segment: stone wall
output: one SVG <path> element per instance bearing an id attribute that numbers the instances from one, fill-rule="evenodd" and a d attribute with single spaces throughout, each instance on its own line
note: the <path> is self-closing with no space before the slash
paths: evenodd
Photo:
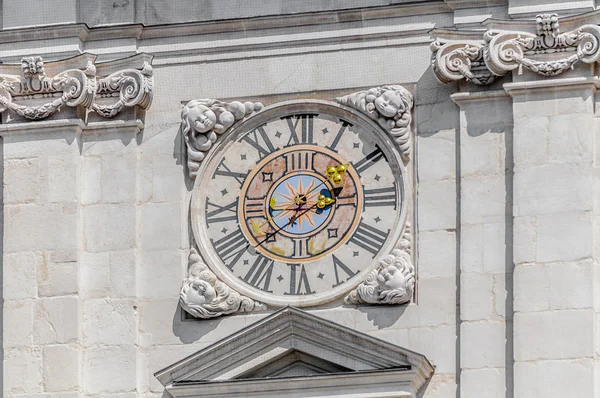
<path id="1" fill-rule="evenodd" d="M 395 1 L 308 2 L 264 1 L 256 9 L 241 2 L 96 2 L 93 7 L 75 2 L 47 2 L 34 14 L 25 2 L 3 1 L 0 43 L 4 63 L 19 62 L 22 57 L 43 56 L 50 77 L 75 65 L 68 57 L 92 52 L 99 79 L 124 69 L 143 70 L 144 61 L 153 65 L 152 105 L 134 104 L 105 120 L 90 105 L 65 106 L 45 120 L 28 121 L 13 110 L 3 111 L 2 138 L 3 301 L 2 318 L 3 392 L 6 397 L 164 397 L 164 388 L 152 374 L 266 316 L 264 312 L 195 321 L 184 316 L 178 302 L 181 279 L 186 275 L 191 237 L 189 210 L 192 184 L 185 169 L 185 145 L 179 129 L 181 108 L 190 100 L 201 98 L 260 101 L 267 105 L 297 98 L 329 99 L 370 87 L 394 83 L 403 85 L 413 93 L 414 169 L 414 262 L 418 271 L 414 302 L 400 306 L 343 306 L 340 301 L 308 310 L 319 316 L 425 355 L 435 367 L 435 373 L 418 396 L 423 398 L 571 396 L 585 398 L 600 395 L 598 345 L 600 208 L 596 108 L 596 60 L 584 59 L 554 77 L 542 76 L 525 67 L 486 68 L 484 59 L 460 55 L 469 69 L 446 71 L 429 46 L 434 39 L 464 41 L 480 50 L 486 43 L 483 36 L 490 26 L 535 35 L 535 22 L 511 19 L 549 10 L 548 2 L 482 1 Z M 600 22 L 597 13 L 561 19 L 561 32 Z M 592 9 L 594 5 L 584 1 L 555 3 L 565 16 Z M 12 98 L 34 106 L 41 98 Z M 4 65 L 2 75 L 21 68 Z M 153 54 L 144 58 L 126 58 L 137 53 Z M 104 106 L 115 96 L 98 100 Z M 458 26 L 460 33 L 442 30 Z"/>

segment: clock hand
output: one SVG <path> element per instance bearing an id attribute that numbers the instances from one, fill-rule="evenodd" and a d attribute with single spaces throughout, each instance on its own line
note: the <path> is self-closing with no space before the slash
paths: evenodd
<path id="1" fill-rule="evenodd" d="M 343 181 L 342 175 L 345 174 L 348 168 L 349 164 L 340 164 L 337 166 L 331 166 L 327 167 L 326 172 L 328 176 L 326 180 L 320 183 L 307 193 L 303 194 L 296 199 L 301 200 L 305 200 L 307 196 L 326 183 L 324 182 L 330 180 L 336 185 L 339 184 Z M 251 227 L 254 233 L 260 236 L 264 235 L 264 233 L 261 228 L 268 223 L 273 220 L 281 217 L 286 211 L 291 209 L 294 206 L 299 204 L 295 203 L 292 204 L 283 209 L 275 209 L 271 207 L 272 199 L 270 202 L 270 207 L 274 210 L 280 211 L 279 215 L 268 217 L 266 221 L 261 224 L 257 224 L 255 221 L 251 222 Z M 296 211 L 300 211 L 297 208 Z M 329 203 L 324 204 L 328 205 Z"/>

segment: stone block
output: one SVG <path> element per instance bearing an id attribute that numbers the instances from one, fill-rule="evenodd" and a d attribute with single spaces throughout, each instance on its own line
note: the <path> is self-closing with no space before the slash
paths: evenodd
<path id="1" fill-rule="evenodd" d="M 460 337 L 461 341 L 460 349 L 461 353 L 461 367 L 464 369 L 475 369 L 488 367 L 495 368 L 500 368 L 505 366 L 505 355 L 506 327 L 503 322 L 484 323 L 480 322 L 463 322 L 460 327 L 461 333 Z"/>
<path id="2" fill-rule="evenodd" d="M 549 126 L 549 117 L 527 117 L 527 123 L 519 126 L 515 126 L 514 131 L 514 163 L 519 167 L 526 165 L 544 164 L 548 162 L 549 156 L 548 142 Z"/>
<path id="3" fill-rule="evenodd" d="M 463 224 L 460 229 L 460 263 L 461 261 L 460 268 L 462 272 L 474 272 L 483 273 L 483 224 Z"/>
<path id="4" fill-rule="evenodd" d="M 10 349 L 4 350 L 3 379 L 3 389 L 5 394 L 21 394 L 28 396 L 42 391 L 42 357 L 41 350 L 34 348 L 20 348 L 16 349 Z"/>
<path id="5" fill-rule="evenodd" d="M 136 385 L 136 354 L 134 345 L 126 345 L 122 346 L 98 346 L 85 349 L 83 355 L 83 382 L 84 392 L 88 394 L 115 393 L 116 392 L 131 392 L 135 391 Z"/>
<path id="6" fill-rule="evenodd" d="M 37 290 L 37 284 L 32 282 L 36 280 L 36 272 L 38 267 L 42 261 L 42 257 L 39 253 L 33 252 L 18 252 L 16 253 L 8 253 L 4 254 L 3 265 L 3 288 L 2 292 L 5 300 L 32 298 L 36 296 Z"/>
<path id="7" fill-rule="evenodd" d="M 60 391 L 77 390 L 80 384 L 79 375 L 79 351 L 76 347 L 67 345 L 49 345 L 43 347 L 43 370 L 45 391 Z"/>
<path id="8" fill-rule="evenodd" d="M 587 116 L 583 115 L 561 115 L 549 117 L 550 132 L 548 136 L 548 146 L 551 163 L 590 163 L 593 159 L 593 140 L 595 119 L 591 115 Z"/>
<path id="9" fill-rule="evenodd" d="M 41 186 L 40 181 L 40 175 L 41 171 L 38 157 L 28 159 L 13 159 L 4 161 L 4 172 L 3 179 L 4 185 L 3 190 L 4 200 L 4 204 L 25 203 L 30 203 L 38 201 L 40 197 Z"/>
<path id="10" fill-rule="evenodd" d="M 494 311 L 493 318 L 503 320 L 512 319 L 513 315 L 513 304 L 514 306 L 512 287 L 513 273 L 507 274 L 497 274 L 493 275 L 493 297 Z"/>
<path id="11" fill-rule="evenodd" d="M 519 264 L 529 262 L 534 262 L 536 258 L 536 218 L 532 216 L 526 216 L 522 217 L 513 217 L 513 260 L 515 264 Z"/>
<path id="12" fill-rule="evenodd" d="M 433 374 L 430 380 L 426 389 L 423 393 L 423 398 L 444 398 L 457 396 L 457 386 L 455 378 L 451 375 L 443 375 Z"/>
<path id="13" fill-rule="evenodd" d="M 85 346 L 102 345 L 125 345 L 129 344 L 134 345 L 136 340 L 136 312 L 133 299 L 91 299 L 83 301 L 82 312 L 83 334 L 83 342 Z"/>
<path id="14" fill-rule="evenodd" d="M 88 251 L 95 252 L 118 250 L 122 250 L 134 247 L 135 243 L 135 208 L 133 204 L 103 204 L 86 206 L 83 210 L 83 225 L 85 246 Z"/>
<path id="15" fill-rule="evenodd" d="M 45 298 L 37 300 L 34 312 L 34 343 L 39 344 L 58 344 L 74 342 L 78 339 L 78 334 L 80 329 L 77 298 L 73 297 L 57 297 L 55 298 Z"/>
<path id="16" fill-rule="evenodd" d="M 550 297 L 550 287 L 548 266 L 544 264 L 532 264 L 530 265 L 524 265 L 515 267 L 513 283 L 514 289 L 514 310 L 520 312 L 543 311 L 549 309 Z"/>
<path id="17" fill-rule="evenodd" d="M 77 262 L 73 262 L 55 263 L 47 261 L 47 256 L 43 255 L 43 260 L 40 264 L 37 272 L 38 288 L 38 293 L 40 297 L 58 296 L 78 293 L 78 266 Z"/>
<path id="18" fill-rule="evenodd" d="M 588 167 L 577 164 L 548 164 L 516 168 L 514 176 L 514 210 L 515 216 L 521 216 L 556 213 L 561 212 L 571 212 L 592 210 L 593 204 L 593 185 L 591 163 Z"/>
<path id="19" fill-rule="evenodd" d="M 572 261 L 593 256 L 593 233 L 592 218 L 589 213 L 557 213 L 537 216 L 536 225 L 537 234 L 536 259 L 539 262 Z"/>
<path id="20" fill-rule="evenodd" d="M 454 324 L 456 317 L 456 298 L 457 294 L 456 287 L 456 277 L 449 278 L 419 279 L 419 288 L 424 292 L 436 292 L 436 294 L 423 294 L 419 296 L 419 304 L 420 310 L 418 314 L 418 321 L 420 326 L 437 326 L 445 324 Z"/>
<path id="21" fill-rule="evenodd" d="M 587 259 L 582 261 L 573 263 L 553 263 L 548 265 L 549 270 L 550 290 L 552 293 L 550 297 L 550 309 L 572 309 L 593 308 L 594 290 L 594 280 L 593 263 L 591 259 Z"/>
<path id="22" fill-rule="evenodd" d="M 141 206 L 140 222 L 141 244 L 142 249 L 146 250 L 179 249 L 182 245 L 182 214 L 180 202 L 170 202 L 168 203 L 148 203 Z"/>
<path id="23" fill-rule="evenodd" d="M 493 310 L 493 280 L 492 275 L 487 274 L 469 273 L 461 273 L 460 280 L 461 280 L 460 299 L 461 304 L 460 308 L 462 320 L 486 320 L 491 318 Z"/>
<path id="24" fill-rule="evenodd" d="M 136 287 L 137 283 L 136 278 L 136 254 L 135 250 L 122 250 L 124 251 L 111 252 L 109 258 L 109 270 L 110 274 L 109 281 L 109 292 L 111 297 L 136 297 Z"/>
<path id="25" fill-rule="evenodd" d="M 597 397 L 594 393 L 594 388 L 593 361 L 589 359 L 583 359 L 561 360 L 555 360 L 531 362 L 515 362 L 514 368 L 515 380 L 514 385 L 515 397 L 564 397 L 590 398 Z"/>
<path id="26" fill-rule="evenodd" d="M 180 201 L 184 195 L 183 191 L 185 187 L 183 175 L 185 171 L 182 165 L 177 163 L 172 154 L 170 155 L 157 155 L 152 158 L 152 201 L 157 202 Z"/>
<path id="27" fill-rule="evenodd" d="M 47 197 L 49 202 L 73 202 L 77 201 L 78 187 L 79 161 L 79 157 L 74 154 L 67 154 L 56 156 L 48 156 L 46 159 L 47 185 Z"/>
<path id="28" fill-rule="evenodd" d="M 417 136 L 418 144 L 418 155 L 417 160 L 419 164 L 418 171 L 419 179 L 420 183 L 443 180 L 450 180 L 456 178 L 456 134 L 455 130 L 440 130 L 434 134 Z"/>
<path id="29" fill-rule="evenodd" d="M 460 384 L 461 397 L 470 398 L 482 397 L 489 398 L 506 398 L 506 388 L 505 383 L 506 373 L 504 368 L 485 368 L 483 369 L 466 369 L 461 372 L 461 386 Z"/>
<path id="30" fill-rule="evenodd" d="M 418 185 L 418 209 L 417 211 L 418 215 L 419 227 L 421 231 L 444 229 L 456 229 L 456 183 L 453 181 L 440 181 L 438 182 L 423 182 Z"/>
<path id="31" fill-rule="evenodd" d="M 456 233 L 442 230 L 436 231 L 423 231 L 418 236 L 419 243 L 418 244 L 419 255 L 418 256 L 419 276 L 423 278 L 448 277 L 456 276 L 458 267 L 456 261 Z"/>
<path id="32" fill-rule="evenodd" d="M 433 361 L 436 368 L 436 372 L 448 374 L 456 374 L 456 356 L 457 352 L 456 348 L 457 344 L 456 325 L 443 325 L 433 328 L 433 355 L 430 357 Z"/>
<path id="33" fill-rule="evenodd" d="M 515 313 L 514 324 L 514 345 L 515 361 L 521 361 L 548 359 L 562 359 L 592 357 L 594 353 L 594 340 L 593 336 L 594 322 L 592 310 L 566 310 L 562 311 L 551 311 L 527 313 Z"/>
<path id="34" fill-rule="evenodd" d="M 15 205 L 8 205 L 4 207 L 5 221 L 5 230 L 12 231 L 4 236 L 4 248 L 5 252 L 69 249 L 77 247 L 77 207 L 75 203 L 54 203 L 38 205 L 33 204 Z"/>
<path id="35" fill-rule="evenodd" d="M 83 205 L 99 203 L 102 197 L 101 179 L 102 177 L 102 161 L 100 157 L 94 156 L 84 156 L 82 161 L 81 172 L 81 189 L 80 200 Z"/>
<path id="36" fill-rule="evenodd" d="M 507 238 L 506 233 L 506 225 L 504 222 L 492 223 L 482 225 L 483 255 L 483 271 L 486 273 L 493 273 L 493 274 L 509 272 L 512 270 L 512 263 L 507 264 L 507 252 L 512 253 L 512 247 L 510 244 L 511 238 Z"/>
<path id="37" fill-rule="evenodd" d="M 505 221 L 506 215 L 506 197 L 507 191 L 505 177 L 501 176 L 474 177 L 462 180 L 461 185 L 461 218 L 463 223 L 468 224 L 497 223 Z"/>
<path id="38" fill-rule="evenodd" d="M 81 252 L 79 262 L 80 284 L 80 289 L 79 293 L 81 298 L 96 298 L 107 297 L 109 294 L 109 259 L 110 253 L 106 252 L 97 253 Z"/>
<path id="39" fill-rule="evenodd" d="M 135 183 L 136 162 L 134 153 L 128 153 L 123 156 L 106 156 L 102 157 L 101 168 L 101 180 L 102 202 L 107 203 L 134 202 L 135 198 L 136 182 Z"/>
<path id="40" fill-rule="evenodd" d="M 504 158 L 503 154 L 504 140 L 504 129 L 500 128 L 498 132 L 494 131 L 489 131 L 489 126 L 484 133 L 472 135 L 465 129 L 469 131 L 470 123 L 467 128 L 461 128 L 461 138 L 460 142 L 461 150 L 461 178 L 486 175 L 500 174 L 504 174 Z M 477 115 L 478 119 L 481 116 Z"/>
<path id="41" fill-rule="evenodd" d="M 2 343 L 5 348 L 12 347 L 30 347 L 33 340 L 33 300 L 11 300 L 4 302 L 3 309 L 3 324 Z"/>
<path id="42" fill-rule="evenodd" d="M 187 262 L 187 255 L 177 250 L 172 250 L 168 251 L 141 251 L 139 255 L 138 297 L 145 298 L 166 298 L 173 297 L 179 290 L 181 286 L 181 281 L 186 274 Z M 156 276 L 161 274 L 161 278 Z"/>

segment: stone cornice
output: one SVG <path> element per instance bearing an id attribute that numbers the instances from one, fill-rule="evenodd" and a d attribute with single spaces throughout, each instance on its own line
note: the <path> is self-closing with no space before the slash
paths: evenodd
<path id="1" fill-rule="evenodd" d="M 516 70 L 520 75 L 524 67 L 541 76 L 556 76 L 574 68 L 577 63 L 593 63 L 600 59 L 600 26 L 591 23 L 572 25 L 576 22 L 588 21 L 592 18 L 597 19 L 599 13 L 595 12 L 587 18 L 567 18 L 572 29 L 562 33 L 557 14 L 538 14 L 534 21 L 529 21 L 525 24 L 505 21 L 503 28 L 517 27 L 522 30 L 511 30 L 491 28 L 484 32 L 479 40 L 473 40 L 474 31 L 469 31 L 461 37 L 452 31 L 432 31 L 436 38 L 431 46 L 433 71 L 440 82 L 447 83 L 465 79 L 479 85 L 491 84 L 495 76 L 502 76 Z M 487 26 L 502 26 L 499 21 L 488 21 Z"/>

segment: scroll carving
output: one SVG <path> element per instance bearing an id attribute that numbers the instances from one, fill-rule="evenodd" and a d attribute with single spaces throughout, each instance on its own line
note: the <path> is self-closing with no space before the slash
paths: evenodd
<path id="1" fill-rule="evenodd" d="M 40 120 L 55 114 L 63 105 L 74 107 L 80 105 L 86 108 L 90 107 L 93 101 L 96 87 L 96 68 L 90 61 L 84 70 L 76 69 L 70 69 L 48 78 L 44 72 L 43 61 L 41 57 L 29 57 L 22 60 L 22 68 L 23 76 L 13 75 L 0 75 L 0 113 L 8 109 L 27 119 L 34 120 Z M 34 95 L 40 95 L 45 98 L 57 98 L 41 105 L 22 105 L 15 102 L 14 97 L 25 99 L 32 99 Z"/>
<path id="2" fill-rule="evenodd" d="M 17 66 L 3 65 L 0 68 L 13 72 L 0 74 L 0 114 L 8 109 L 29 120 L 41 120 L 47 118 L 60 111 L 62 106 L 75 107 L 80 106 L 88 110 L 92 110 L 104 117 L 110 118 L 119 113 L 124 107 L 139 106 L 144 109 L 148 108 L 152 101 L 153 83 L 152 68 L 147 61 L 141 70 L 131 69 L 123 69 L 103 78 L 97 76 L 97 69 L 94 63 L 95 56 L 81 55 L 88 60 L 86 66 L 79 69 L 74 68 L 63 71 L 52 77 L 47 76 L 43 59 L 39 56 L 26 57 L 22 59 L 20 66 L 22 75 L 15 74 Z M 120 97 L 114 104 L 107 105 L 96 103 L 97 98 Z M 50 99 L 40 105 L 38 99 Z"/>
<path id="3" fill-rule="evenodd" d="M 388 255 L 381 259 L 378 267 L 367 274 L 365 281 L 361 283 L 345 297 L 344 302 L 347 304 L 389 304 L 394 305 L 407 303 L 412 299 L 414 291 L 415 281 L 415 271 L 411 257 L 411 246 L 412 242 L 410 226 L 408 222 L 405 227 L 404 232 L 396 248 Z"/>
<path id="4" fill-rule="evenodd" d="M 108 105 L 100 105 L 95 102 L 92 106 L 92 110 L 106 118 L 110 118 L 115 116 L 125 107 L 132 107 L 137 105 L 144 109 L 148 109 L 152 103 L 153 85 L 153 70 L 149 63 L 145 61 L 142 70 L 129 69 L 121 70 L 99 80 L 96 93 L 100 98 L 106 98 L 118 95 L 119 99 L 114 104 Z"/>
<path id="5" fill-rule="evenodd" d="M 593 63 L 600 59 L 600 29 L 597 25 L 587 24 L 565 33 L 560 33 L 558 14 L 538 14 L 536 18 L 536 33 L 517 31 L 490 29 L 483 34 L 482 40 L 448 40 L 437 38 L 431 45 L 433 71 L 440 82 L 447 83 L 464 79 L 480 85 L 490 84 L 494 80 L 494 76 L 502 76 L 514 70 L 521 73 L 523 67 L 543 76 L 557 76 L 574 67 L 578 62 Z"/>
<path id="6" fill-rule="evenodd" d="M 257 102 L 247 102 L 243 103 L 238 101 L 224 102 L 214 99 L 200 99 L 191 101 L 183 108 L 181 116 L 182 120 L 181 127 L 181 132 L 185 140 L 187 148 L 187 160 L 188 172 L 191 178 L 195 178 L 201 163 L 204 159 L 208 152 L 217 141 L 219 136 L 232 128 L 232 126 L 246 117 L 262 109 L 264 104 Z"/>
<path id="7" fill-rule="evenodd" d="M 432 53 L 432 68 L 438 80 L 445 84 L 464 79 L 478 85 L 487 85 L 494 81 L 495 77 L 486 67 L 484 60 L 484 42 L 463 42 L 444 40 L 436 40 L 430 46 Z"/>
<path id="8" fill-rule="evenodd" d="M 180 304 L 183 309 L 194 317 L 206 319 L 236 312 L 242 312 L 261 311 L 266 310 L 266 305 L 241 295 L 222 282 L 218 280 L 216 276 L 202 260 L 196 249 L 192 248 L 189 255 L 189 260 L 188 277 L 183 280 L 182 287 L 180 293 Z"/>
<path id="9" fill-rule="evenodd" d="M 410 127 L 411 121 L 411 111 L 413 104 L 413 99 L 411 93 L 403 87 L 399 85 L 388 85 L 372 88 L 366 91 L 359 91 L 336 99 L 339 103 L 350 107 L 360 111 L 376 122 L 390 134 L 398 145 L 400 149 L 400 153 L 404 160 L 408 161 L 412 152 L 411 133 Z"/>

